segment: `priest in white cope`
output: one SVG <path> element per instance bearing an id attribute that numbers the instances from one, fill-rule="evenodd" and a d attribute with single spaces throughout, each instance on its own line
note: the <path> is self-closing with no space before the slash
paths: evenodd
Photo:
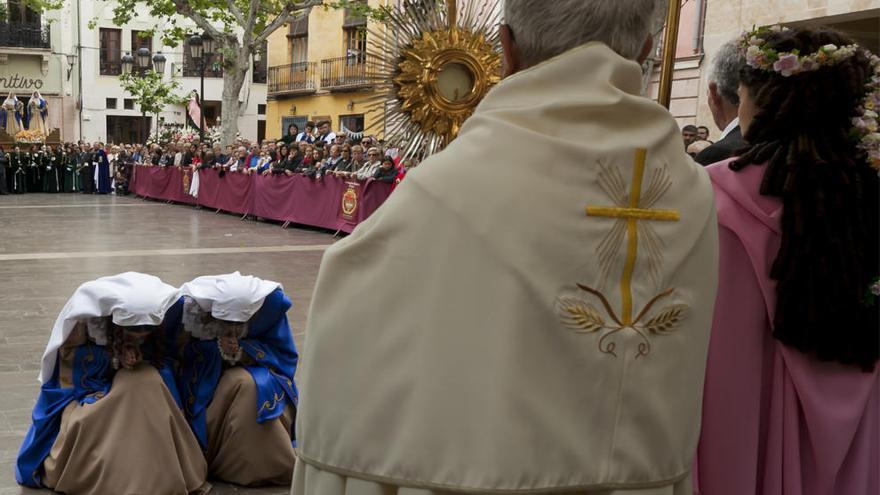
<path id="1" fill-rule="evenodd" d="M 507 0 L 502 35 L 507 78 L 492 90 L 447 149 L 423 162 L 370 219 L 325 253 L 308 319 L 297 424 L 298 461 L 292 486 L 293 495 L 557 494 L 691 494 L 690 470 L 699 432 L 703 378 L 716 288 L 717 234 L 712 190 L 707 174 L 685 154 L 676 122 L 666 109 L 639 94 L 642 78 L 639 62 L 651 51 L 650 25 L 658 10 L 653 0 Z"/>

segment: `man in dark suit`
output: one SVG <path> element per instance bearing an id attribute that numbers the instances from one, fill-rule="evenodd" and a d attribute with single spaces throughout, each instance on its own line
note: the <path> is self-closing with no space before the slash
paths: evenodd
<path id="1" fill-rule="evenodd" d="M 732 157 L 746 145 L 740 129 L 738 116 L 739 98 L 737 92 L 740 80 L 740 72 L 746 63 L 735 40 L 722 46 L 713 61 L 713 65 L 708 87 L 709 106 L 716 124 L 722 133 L 718 141 L 705 149 L 696 156 L 695 160 L 702 165 L 706 166 Z"/>

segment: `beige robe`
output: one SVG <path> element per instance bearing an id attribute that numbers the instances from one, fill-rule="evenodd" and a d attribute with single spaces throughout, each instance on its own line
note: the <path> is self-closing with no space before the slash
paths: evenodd
<path id="1" fill-rule="evenodd" d="M 78 401 L 71 402 L 63 411 L 59 433 L 49 455 L 44 461 L 44 484 L 58 492 L 74 495 L 185 495 L 193 493 L 207 493 L 211 486 L 206 483 L 207 466 L 198 443 L 157 370 L 150 365 L 141 363 L 135 370 L 118 370 L 109 393 L 92 404 L 80 405 Z"/>
<path id="2" fill-rule="evenodd" d="M 261 424 L 257 423 L 256 404 L 256 387 L 250 373 L 242 367 L 235 367 L 224 371 L 207 411 L 208 449 L 206 455 L 211 477 L 244 486 L 277 485 L 290 484 L 295 455 L 291 442 L 294 413 L 289 404 L 281 416 Z"/>
<path id="3" fill-rule="evenodd" d="M 348 495 L 450 493 L 632 493 L 666 495 L 690 493 L 689 473 L 698 436 L 703 378 L 716 287 L 717 233 L 712 191 L 707 174 L 686 155 L 676 122 L 665 109 L 640 95 L 641 69 L 601 44 L 591 43 L 504 80 L 484 99 L 455 142 L 411 173 L 384 205 L 349 237 L 328 249 L 322 263 L 308 321 L 301 379 L 302 398 L 297 418 L 298 460 L 292 491 L 294 495 Z"/>

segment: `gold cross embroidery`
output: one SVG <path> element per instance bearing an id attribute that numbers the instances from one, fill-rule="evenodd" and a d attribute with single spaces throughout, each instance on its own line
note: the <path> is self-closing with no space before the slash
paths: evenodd
<path id="1" fill-rule="evenodd" d="M 633 325 L 633 302 L 631 285 L 638 252 L 638 222 L 651 220 L 656 221 L 680 221 L 680 213 L 675 210 L 654 210 L 640 204 L 644 171 L 646 164 L 647 150 L 639 148 L 636 152 L 631 189 L 628 207 L 605 207 L 587 206 L 587 216 L 626 219 L 626 234 L 628 241 L 627 254 L 623 273 L 620 285 L 622 300 L 622 325 L 627 326 Z"/>
<path id="2" fill-rule="evenodd" d="M 659 281 L 662 241 L 644 222 L 651 221 L 675 222 L 681 220 L 678 210 L 652 209 L 653 205 L 671 188 L 671 182 L 665 168 L 655 170 L 644 196 L 642 190 L 645 173 L 647 150 L 637 149 L 635 155 L 633 174 L 629 193 L 618 170 L 604 167 L 601 163 L 600 185 L 612 199 L 616 206 L 587 206 L 586 216 L 617 219 L 615 225 L 596 250 L 604 278 L 616 259 L 625 237 L 627 244 L 626 256 L 620 286 L 622 310 L 619 318 L 607 299 L 600 291 L 582 284 L 576 284 L 580 289 L 597 297 L 613 323 L 607 323 L 601 313 L 589 303 L 577 298 L 561 298 L 557 300 L 563 323 L 577 333 L 592 333 L 604 330 L 611 330 L 600 338 L 599 347 L 602 352 L 616 356 L 614 343 L 610 337 L 627 328 L 634 330 L 641 338 L 637 357 L 647 355 L 652 348 L 645 332 L 656 334 L 667 334 L 675 331 L 687 308 L 685 305 L 670 305 L 644 323 L 640 323 L 657 301 L 671 295 L 675 289 L 664 290 L 652 299 L 634 319 L 632 284 L 635 267 L 638 259 L 640 232 L 646 246 L 652 277 Z"/>

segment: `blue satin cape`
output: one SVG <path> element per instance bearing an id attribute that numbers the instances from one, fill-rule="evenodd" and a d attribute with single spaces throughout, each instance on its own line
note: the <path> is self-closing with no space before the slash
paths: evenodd
<path id="1" fill-rule="evenodd" d="M 56 439 L 60 428 L 62 412 L 71 401 L 78 400 L 80 404 L 93 403 L 99 399 L 93 394 L 109 392 L 111 384 L 108 373 L 110 361 L 103 347 L 89 343 L 76 348 L 73 366 L 73 387 L 61 388 L 58 376 L 60 367 L 57 362 L 52 379 L 43 385 L 32 414 L 33 423 L 28 432 L 20 449 L 15 466 L 16 481 L 20 484 L 35 488 L 41 488 L 42 465 Z"/>
<path id="2" fill-rule="evenodd" d="M 293 380 L 298 360 L 298 355 L 286 314 L 292 304 L 281 289 L 276 289 L 265 300 L 259 311 L 251 318 L 247 335 L 241 342 L 242 350 L 257 364 L 245 366 L 255 382 L 257 395 L 255 407 L 257 411 L 257 422 L 262 423 L 279 417 L 288 403 L 296 410 L 298 402 L 298 392 Z M 181 395 L 184 399 L 184 410 L 192 428 L 203 449 L 207 448 L 207 434 L 206 415 L 223 370 L 223 363 L 216 340 L 192 340 L 184 349 L 180 379 Z"/>

